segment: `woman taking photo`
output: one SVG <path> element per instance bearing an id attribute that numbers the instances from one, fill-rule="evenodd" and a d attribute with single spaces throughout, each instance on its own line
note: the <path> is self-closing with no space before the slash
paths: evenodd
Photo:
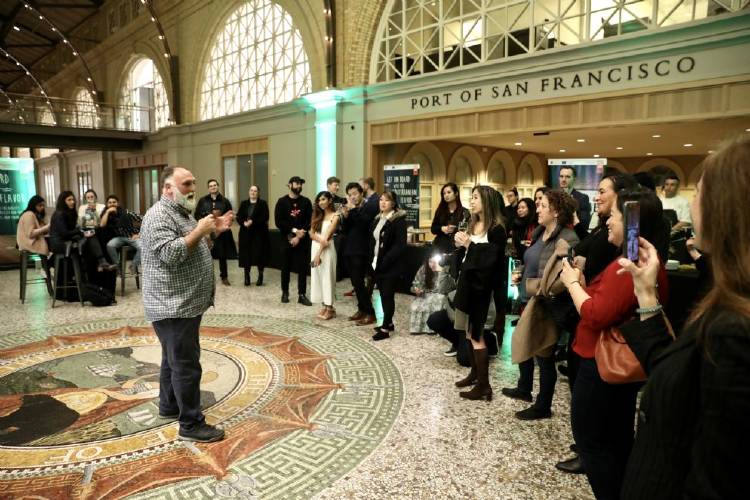
<path id="1" fill-rule="evenodd" d="M 564 262 L 561 278 L 567 289 L 580 316 L 572 349 L 581 359 L 572 395 L 571 408 L 571 424 L 578 453 L 595 496 L 600 499 L 618 499 L 626 464 L 633 443 L 633 428 L 636 399 L 641 383 L 609 384 L 600 377 L 595 358 L 596 345 L 603 330 L 620 327 L 636 313 L 637 302 L 633 292 L 633 281 L 630 274 L 619 272 L 623 268 L 616 258 L 586 286 L 582 271 Z M 625 236 L 623 211 L 625 202 L 638 202 L 640 207 L 640 234 L 646 239 L 653 238 L 661 228 L 662 205 L 653 191 L 637 188 L 619 191 L 607 222 L 608 241 L 619 248 L 623 247 Z M 660 265 L 657 271 L 661 300 L 666 300 L 667 282 L 665 269 Z"/>
<path id="2" fill-rule="evenodd" d="M 522 260 L 526 249 L 531 245 L 532 235 L 538 224 L 537 208 L 533 200 L 529 198 L 522 198 L 518 203 L 516 211 L 516 216 L 513 221 L 511 231 L 511 235 L 513 243 L 514 258 Z"/>
<path id="3" fill-rule="evenodd" d="M 455 383 L 458 388 L 474 386 L 471 390 L 459 393 L 462 398 L 473 400 L 484 399 L 491 400 L 492 396 L 488 370 L 489 358 L 483 332 L 488 312 L 490 301 L 502 292 L 505 276 L 504 254 L 507 238 L 502 215 L 502 202 L 496 191 L 488 186 L 475 186 L 472 191 L 470 206 L 471 217 L 467 231 L 459 231 L 455 237 L 455 245 L 459 250 L 454 256 L 455 262 L 460 268 L 454 302 L 455 310 L 454 329 L 465 332 L 470 352 L 471 370 L 467 377 Z"/>
<path id="4" fill-rule="evenodd" d="M 387 190 L 381 194 L 379 202 L 380 213 L 373 222 L 371 234 L 373 238 L 372 245 L 374 255 L 371 264 L 374 274 L 374 282 L 379 292 L 383 311 L 383 321 L 381 325 L 375 328 L 375 334 L 372 338 L 377 341 L 389 338 L 389 334 L 394 331 L 393 317 L 395 310 L 395 293 L 399 278 L 402 274 L 403 256 L 407 246 L 407 236 L 406 211 L 399 209 L 398 198 L 395 192 Z"/>
<path id="5" fill-rule="evenodd" d="M 434 249 L 434 253 L 450 253 L 455 250 L 454 243 L 454 237 L 462 221 L 468 221 L 469 217 L 469 211 L 463 207 L 459 195 L 458 186 L 454 183 L 447 183 L 441 189 L 441 200 L 436 210 L 431 228 L 432 233 L 435 237 L 432 243 Z"/>
<path id="6" fill-rule="evenodd" d="M 625 473 L 621 495 L 622 499 L 653 498 L 747 498 L 747 469 L 742 460 L 750 444 L 747 416 L 750 412 L 750 221 L 747 211 L 747 194 L 750 189 L 750 137 L 746 135 L 721 147 L 703 161 L 704 171 L 691 204 L 691 214 L 697 247 L 711 255 L 714 286 L 692 312 L 682 333 L 673 343 L 660 308 L 657 286 L 661 266 L 656 248 L 641 237 L 638 264 L 620 259 L 620 264 L 634 282 L 640 317 L 622 327 L 622 334 L 648 375 L 638 414 L 638 431 Z"/>
<path id="7" fill-rule="evenodd" d="M 334 318 L 336 314 L 333 304 L 335 294 L 336 276 L 337 253 L 332 241 L 332 237 L 336 230 L 340 219 L 334 209 L 333 195 L 328 191 L 320 191 L 313 202 L 313 212 L 311 222 L 310 237 L 312 241 L 311 248 L 311 294 L 310 298 L 313 303 L 322 302 L 323 307 L 316 316 L 320 319 L 327 320 Z"/>
<path id="8" fill-rule="evenodd" d="M 81 229 L 77 226 L 78 216 L 75 208 L 76 202 L 75 197 L 71 191 L 63 191 L 58 197 L 56 204 L 56 209 L 51 218 L 49 237 L 50 250 L 55 253 L 65 253 L 67 242 L 78 241 L 82 248 L 83 257 L 87 260 L 97 262 L 97 271 L 113 271 L 117 269 L 116 265 L 108 263 L 103 254 L 99 241 L 92 231 L 85 231 L 82 236 Z"/>
<path id="9" fill-rule="evenodd" d="M 17 243 L 19 250 L 23 250 L 41 255 L 46 257 L 50 252 L 44 236 L 49 233 L 50 224 L 44 224 L 45 214 L 45 201 L 40 195 L 34 195 L 29 201 L 26 208 L 19 218 L 17 229 Z M 46 266 L 46 258 L 42 261 Z"/>
<path id="10" fill-rule="evenodd" d="M 239 264 L 244 270 L 244 285 L 249 287 L 251 280 L 250 272 L 252 266 L 256 266 L 258 270 L 258 276 L 256 286 L 263 286 L 264 269 L 268 260 L 270 242 L 268 225 L 269 217 L 269 208 L 267 202 L 259 197 L 259 188 L 254 185 L 249 187 L 248 198 L 242 202 L 237 213 L 237 221 L 239 225 Z"/>
<path id="11" fill-rule="evenodd" d="M 531 243 L 524 255 L 524 265 L 519 287 L 519 298 L 524 303 L 529 301 L 529 292 L 526 288 L 527 280 L 541 278 L 549 260 L 555 258 L 555 248 L 559 239 L 565 240 L 572 249 L 578 242 L 578 237 L 571 227 L 577 204 L 569 194 L 560 189 L 548 190 L 543 196 L 537 211 L 539 225 L 531 236 Z M 532 406 L 515 414 L 520 420 L 533 420 L 551 417 L 551 407 L 557 376 L 553 349 L 550 353 L 539 353 L 535 357 L 540 369 L 540 389 L 535 402 Z M 503 388 L 502 392 L 505 396 L 531 402 L 534 366 L 534 356 L 519 363 L 520 376 L 516 388 Z M 563 327 L 558 320 L 569 303 L 567 295 L 564 296 L 549 298 L 544 302 L 546 309 L 556 321 L 558 332 Z M 532 335 L 537 332 L 531 331 L 526 333 Z"/>

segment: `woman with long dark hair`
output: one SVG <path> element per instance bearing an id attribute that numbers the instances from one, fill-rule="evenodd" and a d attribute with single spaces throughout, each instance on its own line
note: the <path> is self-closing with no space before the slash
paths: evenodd
<path id="1" fill-rule="evenodd" d="M 270 214 L 267 202 L 259 197 L 259 188 L 255 185 L 251 185 L 248 192 L 248 199 L 241 202 L 236 218 L 240 228 L 239 233 L 239 264 L 244 270 L 244 286 L 250 286 L 250 271 L 252 266 L 256 266 L 258 270 L 257 286 L 263 286 L 264 269 L 268 260 L 270 243 L 268 223 Z"/>
<path id="2" fill-rule="evenodd" d="M 40 195 L 34 195 L 29 201 L 26 208 L 22 213 L 18 221 L 17 230 L 17 242 L 19 250 L 23 250 L 45 256 L 49 255 L 49 249 L 44 237 L 50 231 L 50 225 L 44 223 L 45 215 L 45 201 Z"/>
<path id="3" fill-rule="evenodd" d="M 623 335 L 648 375 L 638 414 L 638 432 L 625 471 L 621 498 L 743 498 L 747 496 L 746 468 L 741 459 L 750 444 L 747 416 L 750 411 L 750 239 L 750 219 L 747 212 L 747 194 L 750 189 L 750 138 L 746 135 L 723 145 L 703 161 L 703 173 L 691 205 L 695 244 L 712 258 L 713 287 L 692 312 L 682 333 L 672 342 L 659 307 L 657 283 L 661 268 L 657 249 L 641 237 L 638 264 L 621 259 L 620 264 L 633 278 L 640 318 L 621 327 Z"/>
<path id="4" fill-rule="evenodd" d="M 323 307 L 316 316 L 320 319 L 327 320 L 337 317 L 333 304 L 335 295 L 337 254 L 332 239 L 340 219 L 334 209 L 334 197 L 329 191 L 322 191 L 317 194 L 313 203 L 313 211 L 311 223 L 310 237 L 312 241 L 311 248 L 311 294 L 310 298 L 313 303 L 321 302 Z"/>
<path id="5" fill-rule="evenodd" d="M 436 235 L 432 243 L 435 252 L 444 253 L 450 253 L 455 250 L 454 243 L 454 237 L 462 221 L 468 221 L 469 217 L 469 211 L 462 206 L 457 185 L 451 182 L 444 185 L 441 189 L 441 200 L 436 210 L 431 227 L 432 234 Z"/>
<path id="6" fill-rule="evenodd" d="M 394 331 L 393 316 L 395 312 L 395 293 L 399 278 L 403 271 L 403 255 L 407 246 L 406 239 L 407 235 L 406 212 L 400 209 L 397 193 L 386 189 L 380 196 L 379 204 L 380 212 L 373 222 L 371 227 L 373 255 L 371 266 L 374 272 L 374 282 L 379 292 L 383 311 L 383 321 L 381 325 L 375 328 L 375 334 L 372 338 L 377 341 L 389 338 L 389 334 Z"/>
<path id="7" fill-rule="evenodd" d="M 635 314 L 638 304 L 633 292 L 634 283 L 631 274 L 623 272 L 617 258 L 587 285 L 582 271 L 564 262 L 561 277 L 580 316 L 572 348 L 581 359 L 572 395 L 571 410 L 571 424 L 578 454 L 596 498 L 618 498 L 624 475 L 625 466 L 633 444 L 633 428 L 637 393 L 642 384 L 636 383 L 612 384 L 604 381 L 599 373 L 595 357 L 596 345 L 603 330 L 620 327 Z M 607 222 L 609 242 L 621 249 L 625 240 L 624 213 L 626 201 L 639 202 L 639 216 L 640 234 L 647 239 L 653 238 L 661 230 L 662 206 L 654 192 L 640 188 L 619 191 Z M 662 301 L 666 300 L 668 284 L 663 266 L 658 264 L 659 295 Z"/>
<path id="8" fill-rule="evenodd" d="M 76 241 L 81 245 L 84 258 L 95 260 L 98 264 L 97 268 L 99 272 L 117 270 L 117 265 L 109 264 L 105 258 L 97 237 L 92 233 L 87 234 L 82 232 L 78 225 L 78 215 L 75 207 L 76 203 L 75 197 L 71 191 L 64 191 L 57 197 L 56 209 L 51 218 L 49 237 L 49 246 L 53 253 L 65 253 L 67 242 Z"/>
<path id="9" fill-rule="evenodd" d="M 526 250 L 531 244 L 531 236 L 538 225 L 537 220 L 536 206 L 534 202 L 531 198 L 522 198 L 518 203 L 516 210 L 516 216 L 512 221 L 511 235 L 515 254 L 514 258 L 522 260 Z"/>
<path id="10" fill-rule="evenodd" d="M 460 393 L 461 397 L 472 400 L 484 399 L 492 400 L 492 389 L 489 382 L 489 359 L 483 333 L 491 299 L 501 293 L 505 283 L 504 266 L 505 249 L 507 237 L 502 214 L 502 199 L 494 189 L 488 186 L 474 186 L 470 206 L 471 217 L 467 231 L 459 231 L 455 237 L 455 244 L 458 251 L 454 256 L 460 269 L 454 301 L 455 311 L 454 328 L 465 333 L 470 350 L 471 370 L 467 377 L 454 384 L 460 388 L 475 385 L 472 389 Z"/>

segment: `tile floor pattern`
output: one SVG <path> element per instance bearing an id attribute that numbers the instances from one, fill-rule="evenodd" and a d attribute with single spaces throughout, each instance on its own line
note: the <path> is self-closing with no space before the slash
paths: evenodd
<path id="1" fill-rule="evenodd" d="M 404 393 L 400 412 L 391 431 L 371 454 L 343 476 L 325 486 L 315 497 L 325 499 L 358 498 L 451 498 L 566 499 L 593 498 L 584 476 L 562 474 L 554 468 L 555 461 L 569 456 L 567 449 L 572 440 L 569 425 L 569 392 L 564 378 L 560 378 L 553 405 L 553 418 L 537 422 L 520 422 L 513 417 L 514 412 L 525 407 L 525 403 L 501 397 L 500 387 L 515 385 L 518 369 L 510 363 L 508 326 L 502 354 L 491 364 L 492 382 L 496 395 L 492 402 L 468 402 L 459 398 L 453 382 L 467 372 L 454 361 L 442 355 L 447 346 L 443 340 L 433 336 L 410 336 L 407 332 L 410 296 L 397 295 L 396 334 L 390 339 L 374 344 L 400 371 Z M 33 333 L 40 328 L 59 327 L 61 331 L 75 332 L 74 324 L 142 317 L 142 303 L 131 279 L 125 297 L 118 297 L 118 305 L 105 308 L 82 307 L 75 303 L 60 304 L 53 310 L 42 286 L 30 286 L 25 306 L 18 299 L 18 271 L 0 272 L 0 302 L 3 312 L 0 328 L 0 347 L 39 340 Z M 342 294 L 350 288 L 347 280 L 338 283 L 338 318 L 327 322 L 315 319 L 316 307 L 280 303 L 279 274 L 275 269 L 266 271 L 266 286 L 243 288 L 241 270 L 230 264 L 231 287 L 217 286 L 216 306 L 207 312 L 207 323 L 214 315 L 255 315 L 274 320 L 295 320 L 328 329 L 329 335 L 350 336 L 370 343 L 371 328 L 353 326 L 345 320 L 354 310 L 355 302 Z M 189 498 L 199 498 L 204 495 L 228 498 L 250 498 L 258 488 L 253 479 L 238 473 L 229 476 L 209 494 L 199 481 L 188 481 L 179 485 L 195 489 Z M 153 490 L 142 498 L 188 498 L 175 491 Z M 291 298 L 297 297 L 292 278 Z"/>

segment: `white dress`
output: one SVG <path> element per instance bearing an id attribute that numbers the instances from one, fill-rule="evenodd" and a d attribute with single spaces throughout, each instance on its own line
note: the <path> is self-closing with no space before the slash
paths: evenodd
<path id="1" fill-rule="evenodd" d="M 321 303 L 331 306 L 334 300 L 336 280 L 337 254 L 334 246 L 333 239 L 331 239 L 327 248 L 322 252 L 320 265 L 316 267 L 311 268 L 311 295 L 310 300 L 314 303 Z M 314 259 L 320 247 L 320 243 L 313 240 L 311 246 L 311 261 Z M 330 219 L 323 221 L 319 234 L 325 235 L 332 223 Z"/>

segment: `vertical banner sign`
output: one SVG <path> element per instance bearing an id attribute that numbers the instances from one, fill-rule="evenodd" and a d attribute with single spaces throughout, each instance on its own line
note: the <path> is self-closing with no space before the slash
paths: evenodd
<path id="1" fill-rule="evenodd" d="M 387 189 L 393 190 L 398 196 L 400 207 L 407 212 L 406 219 L 408 227 L 419 228 L 419 164 L 404 164 L 400 165 L 384 165 L 384 183 Z"/>
<path id="2" fill-rule="evenodd" d="M 0 235 L 16 235 L 17 221 L 29 200 L 36 192 L 34 170 L 34 160 L 30 158 L 0 158 Z"/>

